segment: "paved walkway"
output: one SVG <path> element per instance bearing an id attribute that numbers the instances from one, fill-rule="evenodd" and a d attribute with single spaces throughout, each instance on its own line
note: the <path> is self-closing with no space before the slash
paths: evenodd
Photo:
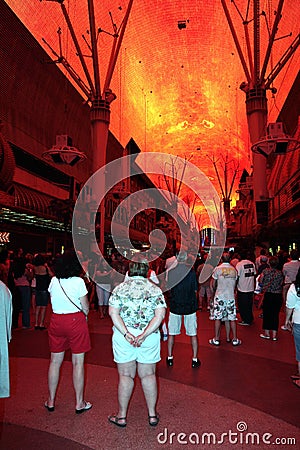
<path id="1" fill-rule="evenodd" d="M 138 380 L 128 413 L 128 426 L 122 430 L 108 423 L 107 416 L 117 410 L 117 371 L 112 358 L 111 343 L 111 323 L 109 318 L 100 321 L 97 312 L 91 311 L 89 321 L 93 348 L 86 358 L 86 385 L 85 398 L 93 403 L 93 409 L 81 416 L 75 415 L 71 371 L 70 355 L 66 354 L 54 413 L 49 413 L 43 406 L 47 393 L 47 374 L 49 355 L 47 331 L 23 330 L 14 330 L 10 350 L 11 378 L 11 398 L 0 400 L 0 448 L 8 450 L 35 449 L 49 450 L 54 449 L 74 450 L 81 449 L 177 449 L 181 448 L 226 449 L 270 448 L 270 443 L 281 448 L 300 448 L 300 390 L 293 385 L 289 377 L 296 369 L 292 336 L 287 332 L 280 331 L 278 342 L 264 341 L 259 337 L 261 320 L 257 317 L 252 327 L 239 327 L 239 337 L 243 342 L 242 346 L 235 348 L 223 340 L 220 348 L 210 347 L 208 340 L 213 334 L 213 323 L 209 321 L 206 312 L 198 313 L 201 369 L 191 369 L 191 351 L 189 340 L 183 335 L 177 338 L 174 350 L 174 366 L 169 368 L 165 366 L 166 342 L 162 343 L 162 360 L 158 365 L 159 395 L 158 410 L 162 418 L 157 428 L 148 426 L 146 406 Z"/>

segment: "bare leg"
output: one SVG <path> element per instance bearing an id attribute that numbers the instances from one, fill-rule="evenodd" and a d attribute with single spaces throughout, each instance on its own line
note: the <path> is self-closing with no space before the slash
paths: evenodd
<path id="1" fill-rule="evenodd" d="M 168 340 L 168 356 L 170 357 L 172 356 L 172 352 L 174 344 L 175 337 L 173 335 L 169 335 Z"/>
<path id="2" fill-rule="evenodd" d="M 59 352 L 61 353 L 51 353 L 51 358 L 48 373 L 48 381 L 49 395 L 47 404 L 50 407 L 54 406 L 57 387 L 59 379 L 60 369 L 62 363 L 64 358 L 64 352 Z"/>
<path id="3" fill-rule="evenodd" d="M 216 321 L 215 319 L 215 340 L 220 340 L 220 335 L 221 321 L 217 319 Z"/>
<path id="4" fill-rule="evenodd" d="M 198 350 L 198 343 L 197 336 L 190 336 L 191 340 L 192 349 L 193 353 L 193 358 L 195 359 L 197 358 Z"/>
<path id="5" fill-rule="evenodd" d="M 145 398 L 148 410 L 149 416 L 156 416 L 157 391 L 157 382 L 155 372 L 156 368 L 156 364 L 146 364 L 138 363 L 138 374 L 141 380 L 141 383 Z"/>
<path id="6" fill-rule="evenodd" d="M 118 392 L 118 396 L 119 408 L 118 412 L 117 417 L 122 418 L 126 418 L 129 401 L 131 397 L 134 386 L 134 380 L 136 373 L 136 361 L 131 361 L 127 363 L 119 363 L 118 366 L 119 379 Z M 126 423 L 126 419 L 119 421 L 119 424 Z"/>
<path id="7" fill-rule="evenodd" d="M 274 340 L 277 336 L 277 331 L 276 330 L 272 330 L 272 337 Z"/>
<path id="8" fill-rule="evenodd" d="M 35 313 L 36 307 L 36 302 L 35 297 L 36 299 L 35 291 L 32 291 L 31 300 L 31 304 L 33 312 Z"/>
<path id="9" fill-rule="evenodd" d="M 230 321 L 230 324 L 232 332 L 233 340 L 236 340 L 237 338 L 236 326 L 236 322 L 237 321 L 234 320 Z"/>
<path id="10" fill-rule="evenodd" d="M 35 326 L 39 326 L 39 316 L 41 307 L 40 306 L 36 306 L 35 311 Z"/>
<path id="11" fill-rule="evenodd" d="M 84 382 L 84 358 L 85 354 L 83 353 L 79 353 L 81 354 L 72 354 L 73 374 L 73 384 L 75 392 L 76 398 L 76 409 L 80 409 L 84 407 L 85 405 L 83 398 Z"/>
<path id="12" fill-rule="evenodd" d="M 200 289 L 201 288 L 198 288 L 197 295 L 198 304 L 198 308 L 200 309 L 202 305 L 201 304 Z"/>
<path id="13" fill-rule="evenodd" d="M 103 319 L 104 317 L 104 307 L 103 305 L 99 305 L 99 311 L 100 319 Z"/>
<path id="14" fill-rule="evenodd" d="M 227 342 L 230 341 L 230 323 L 227 319 L 225 322 L 224 320 L 226 335 L 226 340 Z"/>
<path id="15" fill-rule="evenodd" d="M 208 296 L 207 299 L 207 308 L 209 308 L 211 313 L 213 312 L 213 300 L 211 296 Z"/>
<path id="16" fill-rule="evenodd" d="M 200 299 L 199 306 L 200 312 L 203 308 L 204 302 L 205 301 L 205 297 L 201 296 L 199 297 Z"/>
<path id="17" fill-rule="evenodd" d="M 40 326 L 42 327 L 44 326 L 44 322 L 46 311 L 46 307 L 44 306 L 42 307 L 40 307 L 40 313 L 41 311 L 40 320 Z"/>

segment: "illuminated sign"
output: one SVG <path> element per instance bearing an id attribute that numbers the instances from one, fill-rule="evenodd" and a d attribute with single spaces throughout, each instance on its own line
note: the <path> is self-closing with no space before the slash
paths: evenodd
<path id="1" fill-rule="evenodd" d="M 9 243 L 10 241 L 10 233 L 8 232 L 0 232 L 0 244 L 5 243 Z"/>

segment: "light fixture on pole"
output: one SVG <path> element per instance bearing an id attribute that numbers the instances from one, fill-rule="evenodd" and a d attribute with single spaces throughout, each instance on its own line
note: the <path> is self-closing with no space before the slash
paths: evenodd
<path id="1" fill-rule="evenodd" d="M 251 149 L 254 153 L 261 154 L 267 158 L 272 152 L 276 155 L 284 155 L 289 152 L 297 150 L 300 146 L 300 141 L 285 134 L 283 130 L 283 125 L 280 121 L 275 123 L 270 123 L 267 127 L 267 135 L 254 144 Z"/>
<path id="2" fill-rule="evenodd" d="M 73 167 L 76 164 L 83 161 L 87 158 L 85 154 L 81 152 L 76 148 L 72 144 L 72 140 L 69 136 L 65 135 L 57 135 L 56 138 L 56 144 L 50 149 L 44 152 L 42 156 L 45 160 L 50 161 L 56 164 L 65 164 Z"/>

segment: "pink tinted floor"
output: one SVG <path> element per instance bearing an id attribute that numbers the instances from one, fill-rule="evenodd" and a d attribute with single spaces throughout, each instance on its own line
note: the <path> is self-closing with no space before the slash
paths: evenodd
<path id="1" fill-rule="evenodd" d="M 72 385 L 70 355 L 66 353 L 66 360 L 63 364 L 55 412 L 50 413 L 42 406 L 47 396 L 47 373 L 49 352 L 46 331 L 24 330 L 14 330 L 10 350 L 11 380 L 11 398 L 0 400 L 0 448 L 9 450 L 34 449 L 117 449 L 202 448 L 227 449 L 270 448 L 270 443 L 283 448 L 299 448 L 300 438 L 300 410 L 299 406 L 300 392 L 292 383 L 289 377 L 296 369 L 292 336 L 288 332 L 280 331 L 278 342 L 265 341 L 259 338 L 261 323 L 257 310 L 255 323 L 250 327 L 238 327 L 239 337 L 243 342 L 241 346 L 235 348 L 225 342 L 223 329 L 221 347 L 215 348 L 208 344 L 208 339 L 213 336 L 213 325 L 205 311 L 198 314 L 201 369 L 191 369 L 191 350 L 188 338 L 183 334 L 177 338 L 174 350 L 174 366 L 169 368 L 165 366 L 166 343 L 162 343 L 162 360 L 158 365 L 159 395 L 158 410 L 161 417 L 159 425 L 155 428 L 148 425 L 146 408 L 140 384 L 137 380 L 128 415 L 128 426 L 122 430 L 107 422 L 108 415 L 117 411 L 117 374 L 111 351 L 111 319 L 100 320 L 94 310 L 90 315 L 89 322 L 93 348 L 86 357 L 86 383 L 85 398 L 93 403 L 93 409 L 81 415 L 75 415 L 74 395 Z"/>

